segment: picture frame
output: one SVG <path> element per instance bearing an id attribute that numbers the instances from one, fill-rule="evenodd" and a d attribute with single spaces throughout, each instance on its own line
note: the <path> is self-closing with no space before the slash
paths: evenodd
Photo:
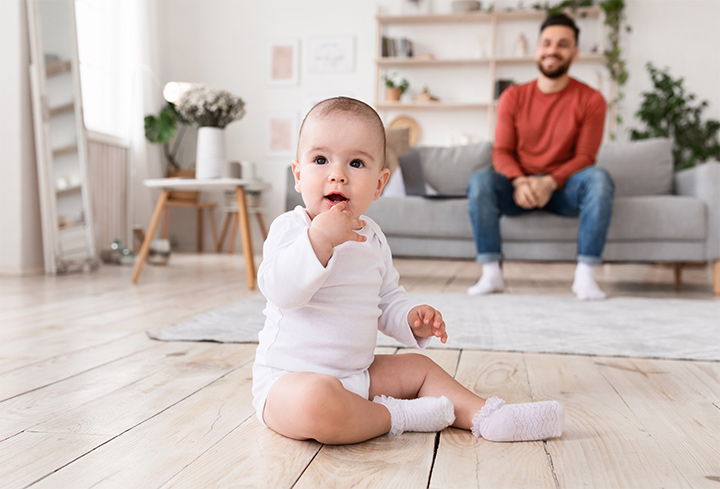
<path id="1" fill-rule="evenodd" d="M 308 40 L 308 71 L 311 73 L 347 73 L 355 71 L 355 38 L 351 36 L 339 36 L 335 37 L 322 37 L 312 38 Z"/>
<path id="2" fill-rule="evenodd" d="M 292 112 L 272 112 L 267 114 L 266 121 L 266 153 L 270 156 L 294 156 L 296 149 L 298 126 L 298 118 L 296 113 Z"/>
<path id="3" fill-rule="evenodd" d="M 268 42 L 267 69 L 267 83 L 272 86 L 297 86 L 299 82 L 299 39 L 276 39 Z"/>

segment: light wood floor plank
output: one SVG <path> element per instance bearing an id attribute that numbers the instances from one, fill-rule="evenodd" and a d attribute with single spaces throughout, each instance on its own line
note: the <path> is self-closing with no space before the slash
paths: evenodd
<path id="1" fill-rule="evenodd" d="M 200 456 L 176 475 L 162 489 L 234 488 L 263 489 L 279 489 L 292 487 L 312 460 L 322 445 L 314 441 L 299 441 L 286 438 L 263 426 L 254 415 Z"/>
<path id="2" fill-rule="evenodd" d="M 677 362 L 663 362 L 629 359 L 612 359 L 598 363 L 600 370 L 663 451 L 692 487 L 714 489 L 718 487 L 718 481 L 712 478 L 720 475 L 720 410 L 709 401 L 695 396 L 695 389 L 685 382 L 684 375 L 676 373 L 684 367 Z"/>
<path id="3" fill-rule="evenodd" d="M 437 456 L 430 484 L 431 488 L 501 488 L 524 487 L 555 489 L 555 482 L 553 471 L 541 442 L 509 443 L 495 443 L 477 438 L 468 431 L 449 428 L 441 433 Z M 514 354 L 471 351 L 463 351 L 456 379 L 481 397 L 499 396 L 509 402 L 526 402 L 532 399 L 522 354 Z M 517 466 L 522 470 L 513 470 Z"/>
<path id="4" fill-rule="evenodd" d="M 198 393 L 162 412 L 141 425 L 123 433 L 64 468 L 47 476 L 32 488 L 90 487 L 97 488 L 152 488 L 162 486 L 203 453 L 213 446 L 253 415 L 250 390 L 251 376 L 251 365 L 246 365 L 226 375 Z"/>
<path id="5" fill-rule="evenodd" d="M 562 439 L 549 441 L 547 446 L 560 486 L 571 488 L 583 486 L 589 479 L 594 489 L 624 487 L 637 489 L 662 487 L 683 488 L 692 487 L 676 468 L 655 439 L 651 436 L 624 399 L 602 374 L 596 362 L 604 361 L 586 357 L 533 354 L 524 354 L 534 395 L 540 399 L 558 399 L 564 403 L 566 410 L 566 425 Z"/>
<path id="6" fill-rule="evenodd" d="M 240 344 L 205 346 L 191 355 L 184 354 L 180 357 L 173 357 L 179 361 L 169 363 L 166 368 L 102 397 L 74 409 L 64 409 L 56 417 L 33 426 L 28 430 L 36 432 L 99 434 L 114 435 L 125 431 L 145 421 L 149 414 L 159 413 L 197 392 L 232 370 L 253 361 L 256 347 L 252 345 Z M 112 375 L 112 372 L 101 372 L 103 376 Z"/>

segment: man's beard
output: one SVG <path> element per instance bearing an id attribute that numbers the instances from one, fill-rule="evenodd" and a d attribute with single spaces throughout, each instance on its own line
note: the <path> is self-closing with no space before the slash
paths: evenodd
<path id="1" fill-rule="evenodd" d="M 570 67 L 571 61 L 568 61 L 556 67 L 554 70 L 550 71 L 545 69 L 542 63 L 542 60 L 537 62 L 538 69 L 541 73 L 548 78 L 553 79 L 559 78 L 567 73 Z"/>

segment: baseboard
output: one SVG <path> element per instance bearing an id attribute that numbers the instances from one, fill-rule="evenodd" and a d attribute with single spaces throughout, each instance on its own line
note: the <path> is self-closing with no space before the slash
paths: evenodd
<path id="1" fill-rule="evenodd" d="M 7 276 L 20 277 L 27 276 L 40 275 L 44 274 L 44 267 L 0 267 L 0 276 Z"/>

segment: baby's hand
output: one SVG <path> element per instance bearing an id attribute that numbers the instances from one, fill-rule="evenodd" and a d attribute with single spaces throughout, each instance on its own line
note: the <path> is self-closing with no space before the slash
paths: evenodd
<path id="1" fill-rule="evenodd" d="M 408 322 L 415 336 L 420 337 L 427 337 L 434 336 L 439 338 L 442 343 L 446 343 L 447 339 L 447 335 L 445 329 L 445 323 L 440 312 L 428 305 L 421 305 L 413 308 L 408 314 Z"/>
<path id="2" fill-rule="evenodd" d="M 335 205 L 328 210 L 319 214 L 312 220 L 309 231 L 309 237 L 317 256 L 321 263 L 325 266 L 331 257 L 333 252 L 333 248 L 348 241 L 364 242 L 367 238 L 354 231 L 361 229 L 366 225 L 365 221 L 352 217 L 351 211 L 346 210 L 347 202 L 342 202 Z"/>

